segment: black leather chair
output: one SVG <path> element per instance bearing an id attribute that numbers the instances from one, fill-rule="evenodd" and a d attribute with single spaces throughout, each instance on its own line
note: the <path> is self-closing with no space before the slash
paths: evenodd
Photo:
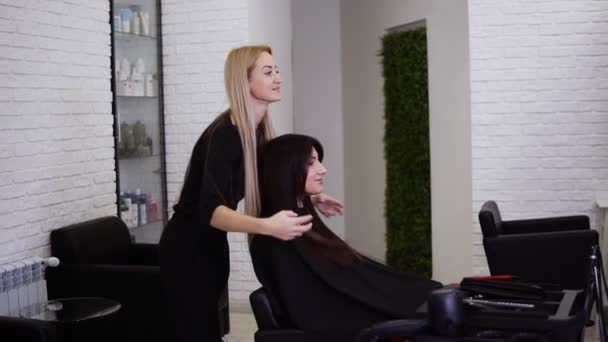
<path id="1" fill-rule="evenodd" d="M 486 201 L 479 212 L 479 221 L 483 236 L 483 244 L 491 275 L 508 274 L 519 276 L 524 280 L 534 282 L 555 284 L 567 289 L 586 289 L 590 279 L 590 260 L 592 248 L 598 244 L 598 232 L 590 229 L 588 216 L 569 216 L 503 221 L 497 204 L 493 201 Z"/>
<path id="2" fill-rule="evenodd" d="M 15 317 L 0 316 L 0 340 L 5 341 L 34 342 L 56 342 L 56 335 L 54 323 L 38 320 Z"/>
<path id="3" fill-rule="evenodd" d="M 256 290 L 250 294 L 250 302 L 258 328 L 254 336 L 255 342 L 307 342 L 328 341 L 323 336 L 307 333 L 299 329 L 293 328 L 280 305 L 273 299 L 263 287 Z M 406 320 L 398 320 L 383 322 L 362 330 L 359 334 L 356 340 L 357 342 L 378 341 L 385 341 L 392 336 L 412 337 L 429 331 L 429 326 L 427 320 L 423 319 L 408 319 Z"/>
<path id="4" fill-rule="evenodd" d="M 301 342 L 310 341 L 311 337 L 307 336 L 303 331 L 296 329 L 289 328 L 285 318 L 276 302 L 273 305 L 269 296 L 266 290 L 262 287 L 251 293 L 249 298 L 250 302 L 258 328 L 254 336 L 255 342 L 277 342 L 282 341 Z"/>
<path id="5" fill-rule="evenodd" d="M 169 341 L 170 330 L 166 299 L 161 283 L 157 244 L 141 244 L 132 242 L 128 229 L 122 220 L 115 216 L 108 216 L 64 227 L 51 232 L 51 253 L 60 259 L 61 263 L 58 267 L 47 270 L 47 283 L 49 298 L 82 297 L 100 297 L 118 300 L 123 306 L 116 316 L 117 325 L 116 329 L 125 332 L 119 337 L 125 341 Z M 227 291 L 222 298 L 218 307 L 222 328 L 226 334 L 229 330 Z"/>

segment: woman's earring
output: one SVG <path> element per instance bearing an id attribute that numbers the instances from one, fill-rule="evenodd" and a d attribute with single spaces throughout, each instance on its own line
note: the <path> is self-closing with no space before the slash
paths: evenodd
<path id="1" fill-rule="evenodd" d="M 298 198 L 297 201 L 297 206 L 298 208 L 302 208 L 304 207 L 302 202 L 301 199 Z"/>

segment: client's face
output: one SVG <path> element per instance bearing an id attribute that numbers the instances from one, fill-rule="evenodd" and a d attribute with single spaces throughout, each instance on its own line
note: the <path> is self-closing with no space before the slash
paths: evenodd
<path id="1" fill-rule="evenodd" d="M 307 176 L 305 186 L 305 190 L 306 194 L 311 195 L 320 194 L 323 190 L 323 178 L 327 172 L 327 171 L 323 165 L 318 159 L 318 155 L 317 151 L 313 148 L 310 158 L 307 163 Z"/>

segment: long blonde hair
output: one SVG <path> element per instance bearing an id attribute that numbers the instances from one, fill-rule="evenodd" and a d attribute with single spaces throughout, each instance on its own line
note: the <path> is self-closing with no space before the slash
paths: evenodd
<path id="1" fill-rule="evenodd" d="M 243 152 L 245 187 L 244 195 L 245 213 L 251 216 L 258 217 L 261 211 L 261 203 L 258 179 L 257 156 L 257 146 L 268 141 L 274 136 L 274 131 L 267 111 L 257 128 L 255 114 L 248 99 L 250 95 L 249 78 L 259 56 L 264 52 L 272 54 L 271 46 L 263 45 L 241 46 L 230 51 L 225 62 L 225 85 L 230 108 L 230 115 L 232 120 L 237 127 L 240 135 Z M 259 128 L 262 132 L 260 138 L 264 141 L 259 141 L 256 133 Z"/>

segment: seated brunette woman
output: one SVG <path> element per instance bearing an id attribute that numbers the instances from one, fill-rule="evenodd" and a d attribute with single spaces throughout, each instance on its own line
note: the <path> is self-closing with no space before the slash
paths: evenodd
<path id="1" fill-rule="evenodd" d="M 290 210 L 299 215 L 308 214 L 313 215 L 313 227 L 302 236 L 291 241 L 282 241 L 269 236 L 255 235 L 251 241 L 250 250 L 256 276 L 272 298 L 283 310 L 284 324 L 318 337 L 314 341 L 352 341 L 359 330 L 379 322 L 395 319 L 416 317 L 416 310 L 424 303 L 429 292 L 441 287 L 440 283 L 411 274 L 399 272 L 359 254 L 328 229 L 314 209 L 310 196 L 321 193 L 323 189 L 323 180 L 326 170 L 322 164 L 323 152 L 321 144 L 312 137 L 294 134 L 289 134 L 272 139 L 264 148 L 259 165 L 262 200 L 262 217 L 269 217 L 280 210 Z"/>

